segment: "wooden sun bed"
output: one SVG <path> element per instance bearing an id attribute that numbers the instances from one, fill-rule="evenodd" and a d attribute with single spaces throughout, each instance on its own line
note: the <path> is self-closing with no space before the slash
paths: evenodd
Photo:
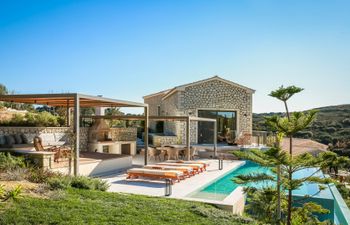
<path id="1" fill-rule="evenodd" d="M 135 179 L 140 177 L 158 179 L 170 179 L 172 184 L 176 181 L 181 182 L 179 181 L 184 179 L 184 173 L 180 171 L 176 170 L 164 170 L 156 169 L 136 168 L 131 168 L 133 169 L 129 169 L 127 172 L 128 175 L 126 179 Z"/>
<path id="2" fill-rule="evenodd" d="M 164 162 L 174 163 L 185 164 L 201 164 L 203 165 L 205 170 L 207 169 L 207 166 L 209 166 L 209 163 L 204 161 L 192 161 L 176 160 L 168 160 Z"/>
<path id="3" fill-rule="evenodd" d="M 194 175 L 194 169 L 192 167 L 188 166 L 174 166 L 162 165 L 156 164 L 154 165 L 148 165 L 144 166 L 144 168 L 149 169 L 153 169 L 170 170 L 175 170 L 183 172 L 186 177 L 189 177 Z"/>
<path id="4" fill-rule="evenodd" d="M 204 165 L 200 164 L 185 164 L 177 163 L 167 162 L 163 162 L 161 163 L 157 163 L 157 165 L 173 166 L 175 166 L 180 167 L 185 165 L 193 168 L 196 173 L 203 172 L 204 170 Z"/>

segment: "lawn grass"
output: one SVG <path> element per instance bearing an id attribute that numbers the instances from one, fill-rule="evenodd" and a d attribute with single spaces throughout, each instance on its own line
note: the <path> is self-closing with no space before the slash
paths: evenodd
<path id="1" fill-rule="evenodd" d="M 96 224 L 100 225 L 105 224 L 121 224 L 125 225 L 132 224 L 173 224 L 218 224 L 222 225 L 227 224 L 243 224 L 245 221 L 252 225 L 252 221 L 240 218 L 207 204 L 172 199 L 123 194 L 102 192 L 98 191 L 72 189 L 56 193 L 56 198 L 49 199 L 45 199 L 29 197 L 23 197 L 16 201 L 4 204 L 0 204 L 1 209 L 0 216 L 0 224 Z"/>

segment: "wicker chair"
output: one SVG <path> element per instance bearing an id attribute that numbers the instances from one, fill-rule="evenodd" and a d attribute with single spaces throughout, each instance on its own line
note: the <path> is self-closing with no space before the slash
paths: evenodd
<path id="1" fill-rule="evenodd" d="M 161 161 L 160 154 L 161 156 L 161 151 L 157 149 L 152 147 L 148 147 L 148 155 L 150 159 L 153 157 L 155 161 L 156 160 L 159 159 L 157 160 Z"/>

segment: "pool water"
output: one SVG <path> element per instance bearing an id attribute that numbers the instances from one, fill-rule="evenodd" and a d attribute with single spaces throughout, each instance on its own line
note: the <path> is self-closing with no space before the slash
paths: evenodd
<path id="1" fill-rule="evenodd" d="M 264 172 L 265 173 L 272 174 L 269 168 L 263 167 L 250 161 L 246 161 L 245 164 L 236 169 L 219 179 L 206 186 L 200 190 L 190 195 L 190 197 L 198 198 L 202 198 L 214 200 L 222 200 L 225 198 L 240 185 L 235 183 L 232 179 L 233 179 L 239 175 L 243 175 L 253 173 L 260 173 Z M 260 183 L 250 184 L 250 186 L 258 187 L 262 187 L 264 185 L 269 185 L 268 182 L 262 182 Z"/>
<path id="2" fill-rule="evenodd" d="M 195 192 L 190 194 L 188 197 L 212 200 L 217 200 L 222 201 L 238 187 L 243 185 L 234 183 L 233 179 L 239 175 L 245 175 L 255 173 L 264 173 L 273 175 L 270 169 L 259 165 L 250 161 L 245 161 L 245 164 L 237 168 L 207 185 Z M 306 195 L 313 196 L 309 200 L 317 203 L 330 210 L 330 214 L 318 215 L 320 220 L 325 220 L 329 219 L 337 224 L 347 224 L 348 216 L 349 209 L 345 206 L 341 211 L 339 205 L 345 205 L 341 203 L 342 199 L 340 195 L 336 189 L 329 187 L 320 191 L 318 184 L 309 183 L 305 183 L 297 190 L 293 191 L 294 199 L 302 198 Z M 317 172 L 317 168 L 307 168 L 294 173 L 293 178 L 303 178 L 311 175 L 321 177 L 325 177 L 321 171 Z M 268 182 L 261 182 L 257 183 L 250 183 L 249 186 L 252 187 L 260 188 L 264 186 L 269 186 L 274 185 L 274 183 Z"/>

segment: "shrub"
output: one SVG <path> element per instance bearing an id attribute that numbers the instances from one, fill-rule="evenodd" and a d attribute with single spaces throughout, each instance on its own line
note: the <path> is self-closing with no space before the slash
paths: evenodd
<path id="1" fill-rule="evenodd" d="M 328 133 L 333 133 L 337 131 L 338 130 L 334 127 L 329 127 L 325 129 Z"/>
<path id="2" fill-rule="evenodd" d="M 303 138 L 304 138 L 308 139 L 313 137 L 313 133 L 310 131 L 300 131 L 302 132 L 298 132 L 296 135 L 296 137 Z"/>
<path id="3" fill-rule="evenodd" d="M 0 153 L 0 171 L 5 171 L 12 170 L 17 168 L 21 168 L 25 167 L 24 158 L 22 157 L 17 157 L 13 156 L 9 153 Z"/>
<path id="4" fill-rule="evenodd" d="M 20 196 L 22 192 L 22 188 L 21 185 L 17 185 L 14 189 L 11 190 L 6 192 L 3 196 L 3 198 L 2 196 L 3 201 L 7 201 L 12 199 L 13 200 L 17 200 L 19 196 Z"/>
<path id="5" fill-rule="evenodd" d="M 72 177 L 71 183 L 71 187 L 77 188 L 79 189 L 83 189 L 96 190 L 105 191 L 107 190 L 109 186 L 106 181 L 101 180 L 101 179 L 85 177 L 86 176 L 78 176 L 76 177 Z"/>
<path id="6" fill-rule="evenodd" d="M 26 178 L 29 181 L 35 183 L 47 183 L 49 179 L 53 177 L 57 177 L 61 175 L 60 174 L 56 172 L 51 171 L 38 168 L 31 168 L 28 172 Z"/>
<path id="7" fill-rule="evenodd" d="M 71 184 L 71 180 L 70 177 L 66 176 L 56 176 L 58 177 L 53 177 L 48 179 L 47 184 L 48 184 L 50 189 L 53 190 L 65 189 L 69 188 Z"/>
<path id="8" fill-rule="evenodd" d="M 3 185 L 0 185 L 0 199 L 2 199 L 3 198 L 5 194 L 5 190 Z"/>
<path id="9" fill-rule="evenodd" d="M 27 168 L 17 168 L 8 170 L 4 173 L 0 173 L 0 180 L 11 181 L 21 181 L 26 179 Z"/>
<path id="10" fill-rule="evenodd" d="M 331 143 L 333 138 L 332 137 L 332 136 L 325 134 L 326 135 L 322 135 L 319 137 L 319 141 L 324 144 L 328 144 Z"/>
<path id="11" fill-rule="evenodd" d="M 60 126 L 64 120 L 63 118 L 60 118 L 60 116 L 56 116 L 48 112 L 44 111 L 42 112 L 29 112 L 24 115 L 20 114 L 16 114 L 9 120 L 0 121 L 0 125 L 5 126 L 31 126 L 42 127 L 40 126 L 49 127 L 53 127 Z"/>
<path id="12" fill-rule="evenodd" d="M 231 221 L 234 221 L 240 224 L 253 224 L 254 221 L 253 220 L 249 218 L 239 217 L 222 210 L 218 210 L 214 207 L 207 207 L 203 205 L 197 205 L 195 206 L 194 206 L 190 209 L 191 211 L 192 212 L 203 217 L 219 219 L 228 223 Z"/>
<path id="13" fill-rule="evenodd" d="M 95 187 L 95 185 L 91 178 L 90 178 L 83 176 L 76 176 L 78 177 L 73 177 L 71 182 L 71 186 L 75 188 L 82 189 L 86 189 L 93 190 Z"/>
<path id="14" fill-rule="evenodd" d="M 100 179 L 95 179 L 97 178 L 93 179 L 94 185 L 94 189 L 96 190 L 103 191 L 107 191 L 110 185 L 106 182 L 108 181 L 104 181 Z"/>
<path id="15" fill-rule="evenodd" d="M 343 120 L 342 123 L 343 124 L 346 126 L 350 126 L 350 119 L 348 118 L 347 118 Z"/>
<path id="16" fill-rule="evenodd" d="M 91 178 L 83 176 L 72 177 L 70 176 L 55 176 L 57 177 L 52 177 L 47 180 L 47 183 L 50 189 L 53 190 L 66 189 L 70 187 L 81 189 L 94 190 L 105 191 L 109 188 L 109 184 L 107 182 L 100 179 L 95 178 Z"/>

